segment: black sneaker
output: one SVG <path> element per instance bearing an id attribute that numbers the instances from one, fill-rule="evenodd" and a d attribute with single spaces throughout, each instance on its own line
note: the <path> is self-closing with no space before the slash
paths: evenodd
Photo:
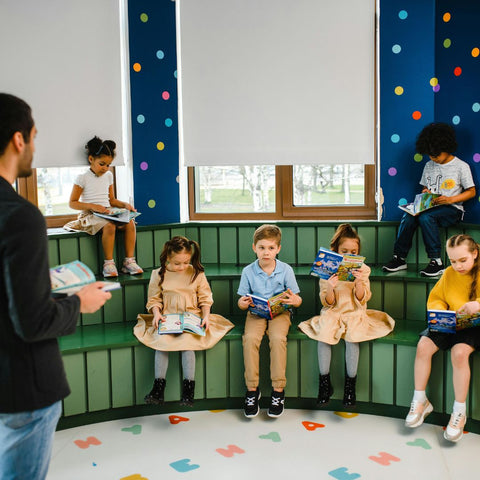
<path id="1" fill-rule="evenodd" d="M 405 260 L 400 257 L 396 255 L 394 255 L 392 259 L 392 260 L 382 267 L 382 270 L 388 272 L 394 272 L 407 269 L 407 265 Z"/>
<path id="2" fill-rule="evenodd" d="M 274 418 L 278 417 L 283 414 L 284 408 L 284 404 L 285 398 L 284 391 L 280 392 L 272 391 L 271 400 L 270 406 L 268 410 L 268 416 Z"/>
<path id="3" fill-rule="evenodd" d="M 423 269 L 420 272 L 421 276 L 433 277 L 436 276 L 443 274 L 444 270 L 444 267 L 442 262 L 438 263 L 435 259 L 431 259 L 429 264 Z"/>
<path id="4" fill-rule="evenodd" d="M 257 387 L 256 391 L 247 391 L 245 396 L 244 413 L 245 417 L 250 418 L 257 416 L 259 412 L 259 401 L 261 397 L 261 394 L 258 387 Z"/>

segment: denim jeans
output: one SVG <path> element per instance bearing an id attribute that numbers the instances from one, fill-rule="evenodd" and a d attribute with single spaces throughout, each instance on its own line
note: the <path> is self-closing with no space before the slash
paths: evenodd
<path id="1" fill-rule="evenodd" d="M 46 478 L 50 460 L 54 434 L 61 412 L 61 402 L 59 401 L 49 406 L 38 410 L 16 413 L 0 413 L 0 479 L 5 480 L 42 480 Z"/>
<path id="2" fill-rule="evenodd" d="M 402 258 L 406 257 L 412 245 L 412 241 L 416 228 L 420 226 L 422 233 L 426 252 L 429 258 L 440 258 L 441 254 L 441 245 L 439 228 L 453 225 L 457 223 L 462 219 L 463 213 L 461 210 L 451 205 L 440 205 L 415 216 L 405 213 L 402 218 L 394 246 L 394 253 Z"/>

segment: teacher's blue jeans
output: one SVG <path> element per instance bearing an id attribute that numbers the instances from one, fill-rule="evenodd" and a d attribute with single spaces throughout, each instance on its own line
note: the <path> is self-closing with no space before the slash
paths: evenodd
<path id="1" fill-rule="evenodd" d="M 59 401 L 48 407 L 32 411 L 16 413 L 0 413 L 0 479 L 5 480 L 42 480 L 46 478 L 50 460 L 54 434 L 61 412 L 61 402 Z"/>
<path id="2" fill-rule="evenodd" d="M 462 219 L 463 213 L 461 210 L 451 205 L 441 205 L 424 212 L 417 216 L 413 216 L 404 212 L 399 228 L 396 241 L 394 245 L 394 254 L 402 258 L 406 258 L 411 247 L 414 234 L 417 228 L 420 227 L 422 232 L 426 252 L 429 258 L 441 258 L 441 245 L 439 227 L 447 227 L 456 224 Z"/>

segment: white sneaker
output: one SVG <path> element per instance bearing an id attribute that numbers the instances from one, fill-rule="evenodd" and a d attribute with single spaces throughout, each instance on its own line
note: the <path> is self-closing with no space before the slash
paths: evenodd
<path id="1" fill-rule="evenodd" d="M 414 428 L 419 426 L 423 423 L 425 418 L 433 411 L 433 407 L 427 398 L 424 403 L 417 401 L 412 401 L 410 409 L 405 421 L 405 426 L 410 428 Z"/>
<path id="2" fill-rule="evenodd" d="M 463 435 L 463 431 L 466 421 L 466 417 L 463 413 L 454 411 L 451 415 L 450 420 L 444 432 L 444 438 L 449 441 L 453 442 L 457 442 L 461 439 Z"/>

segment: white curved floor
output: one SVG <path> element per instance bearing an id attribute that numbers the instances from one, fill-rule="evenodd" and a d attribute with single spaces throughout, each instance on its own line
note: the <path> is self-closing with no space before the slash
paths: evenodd
<path id="1" fill-rule="evenodd" d="M 121 480 L 220 479 L 237 480 L 274 479 L 278 480 L 307 478 L 344 480 L 365 479 L 373 480 L 416 479 L 451 479 L 466 480 L 478 476 L 477 456 L 480 445 L 480 436 L 469 432 L 456 445 L 444 440 L 442 427 L 425 424 L 415 430 L 405 429 L 403 420 L 362 414 L 287 409 L 279 419 L 270 419 L 263 410 L 255 419 L 246 419 L 241 410 L 207 411 L 159 415 L 126 419 L 73 428 L 56 433 L 52 459 L 48 480 Z"/>

